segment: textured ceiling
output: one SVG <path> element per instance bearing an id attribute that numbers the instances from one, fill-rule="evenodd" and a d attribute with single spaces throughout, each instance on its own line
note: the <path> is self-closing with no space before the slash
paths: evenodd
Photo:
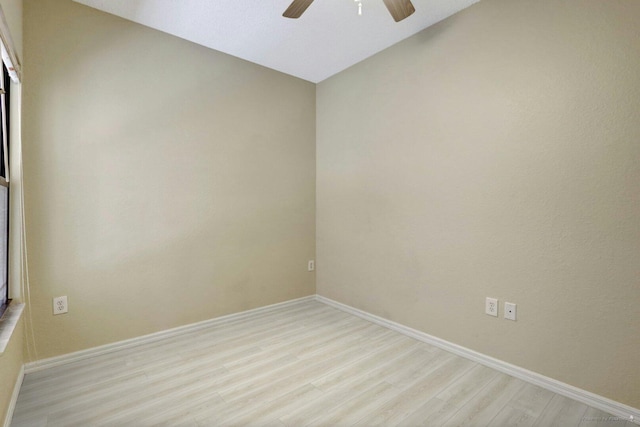
<path id="1" fill-rule="evenodd" d="M 358 16 L 356 3 L 352 0 L 316 0 L 300 19 L 288 19 L 281 16 L 292 0 L 75 0 L 75 1 L 234 56 L 316 83 L 321 81 L 453 14 L 479 0 L 412 0 L 416 10 L 414 14 L 401 22 L 395 23 L 381 0 L 362 0 L 363 16 Z"/>

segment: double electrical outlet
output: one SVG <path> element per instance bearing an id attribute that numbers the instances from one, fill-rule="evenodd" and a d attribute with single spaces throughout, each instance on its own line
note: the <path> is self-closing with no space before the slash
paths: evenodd
<path id="1" fill-rule="evenodd" d="M 498 317 L 499 307 L 499 303 L 498 299 L 487 297 L 485 305 L 485 310 L 486 314 L 496 317 Z M 505 302 L 504 309 L 504 318 L 510 320 L 516 321 L 516 304 L 507 302 Z"/>
<path id="2" fill-rule="evenodd" d="M 68 303 L 67 296 L 59 296 L 61 297 L 57 297 L 53 298 L 53 314 L 56 315 L 68 313 Z"/>

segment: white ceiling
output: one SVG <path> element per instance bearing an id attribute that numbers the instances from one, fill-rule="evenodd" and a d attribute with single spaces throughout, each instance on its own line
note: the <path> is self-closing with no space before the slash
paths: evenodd
<path id="1" fill-rule="evenodd" d="M 292 0 L 74 0 L 86 5 L 240 58 L 316 83 L 321 81 L 457 12 L 469 6 L 479 0 L 412 0 L 416 10 L 415 14 L 396 24 L 381 0 L 362 0 L 364 15 L 358 16 L 356 3 L 352 0 L 316 0 L 300 19 L 288 19 L 281 16 Z"/>

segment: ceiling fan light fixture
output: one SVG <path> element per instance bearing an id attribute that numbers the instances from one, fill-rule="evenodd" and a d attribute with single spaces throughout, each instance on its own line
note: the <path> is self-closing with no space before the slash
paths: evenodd
<path id="1" fill-rule="evenodd" d="M 416 11 L 410 0 L 383 0 L 387 8 L 395 21 L 398 22 L 412 15 Z M 295 19 L 299 18 L 311 4 L 314 0 L 294 0 L 283 14 L 284 17 Z M 358 3 L 358 15 L 362 15 L 362 5 L 361 0 L 356 0 Z"/>

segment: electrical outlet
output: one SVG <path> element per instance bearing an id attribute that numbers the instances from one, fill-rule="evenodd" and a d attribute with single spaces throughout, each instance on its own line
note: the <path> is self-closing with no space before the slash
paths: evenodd
<path id="1" fill-rule="evenodd" d="M 487 297 L 486 300 L 485 309 L 485 313 L 492 316 L 497 317 L 498 315 L 498 300 L 494 298 L 491 298 Z"/>
<path id="2" fill-rule="evenodd" d="M 504 309 L 504 318 L 510 320 L 516 321 L 516 304 L 513 303 L 505 302 Z"/>
<path id="3" fill-rule="evenodd" d="M 63 314 L 68 312 L 68 305 L 67 296 L 60 296 L 62 297 L 57 297 L 53 298 L 53 314 L 56 315 Z"/>
<path id="4" fill-rule="evenodd" d="M 308 263 L 308 271 L 310 271 L 310 272 L 315 270 L 315 261 L 313 260 L 309 260 Z"/>

